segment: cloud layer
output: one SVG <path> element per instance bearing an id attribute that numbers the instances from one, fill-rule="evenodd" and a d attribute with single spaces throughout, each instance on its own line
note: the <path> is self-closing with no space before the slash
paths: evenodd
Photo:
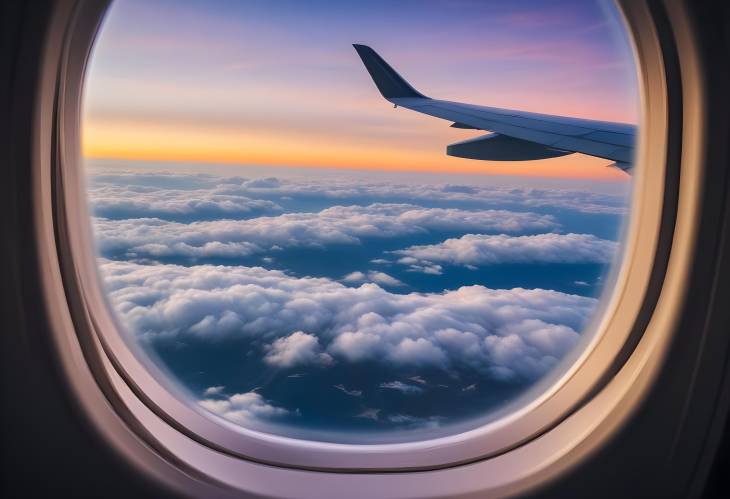
<path id="1" fill-rule="evenodd" d="M 469 286 L 434 294 L 393 294 L 370 282 L 353 288 L 325 278 L 294 278 L 282 272 L 249 267 L 146 265 L 124 262 L 104 261 L 101 266 L 112 302 L 127 327 L 139 337 L 154 340 L 188 335 L 212 341 L 233 337 L 262 340 L 264 361 L 274 368 L 286 368 L 310 364 L 373 362 L 396 368 L 428 367 L 446 371 L 461 370 L 475 371 L 498 379 L 536 379 L 557 362 L 577 341 L 579 332 L 597 303 L 595 299 L 540 289 L 493 290 L 480 286 Z"/>
<path id="2" fill-rule="evenodd" d="M 153 218 L 142 218 L 126 220 L 96 219 L 94 225 L 97 243 L 103 254 L 124 254 L 128 257 L 147 257 L 154 258 L 167 256 L 200 257 L 241 257 L 285 247 L 321 247 L 334 244 L 360 244 L 363 238 L 385 238 L 427 233 L 431 231 L 485 231 L 514 232 L 552 229 L 558 225 L 553 217 L 528 212 L 522 213 L 503 210 L 464 210 L 452 208 L 427 208 L 406 204 L 381 204 L 365 206 L 335 206 L 313 213 L 300 212 L 283 214 L 275 217 L 260 217 L 244 220 L 199 221 L 185 224 Z"/>
<path id="3" fill-rule="evenodd" d="M 580 263 L 598 263 L 607 264 L 611 262 L 618 248 L 618 243 L 598 238 L 590 234 L 566 234 L 546 233 L 537 235 L 523 236 L 468 234 L 458 238 L 452 238 L 438 244 L 413 246 L 392 252 L 399 256 L 399 263 L 409 266 L 412 270 L 425 272 L 434 267 L 441 271 L 439 264 L 470 266 L 477 266 L 510 263 L 555 263 L 559 264 Z"/>
<path id="4" fill-rule="evenodd" d="M 269 200 L 255 199 L 241 195 L 220 193 L 217 189 L 204 189 L 188 190 L 152 187 L 148 186 L 132 186 L 109 184 L 90 188 L 90 205 L 92 212 L 100 216 L 117 216 L 122 215 L 127 218 L 140 217 L 163 217 L 171 215 L 190 215 L 210 217 L 237 217 L 278 212 L 282 211 L 281 206 Z"/>
<path id="5" fill-rule="evenodd" d="M 293 200 L 328 200 L 328 204 L 367 204 L 397 200 L 403 203 L 426 205 L 434 203 L 467 203 L 477 207 L 510 205 L 531 208 L 552 208 L 572 210 L 583 213 L 621 215 L 627 213 L 626 196 L 590 192 L 570 189 L 444 184 L 381 182 L 339 177 L 328 178 L 325 184 L 321 180 L 270 178 L 251 179 L 205 175 L 162 173 L 116 172 L 112 173 L 98 173 L 90 176 L 89 194 L 91 205 L 97 215 L 108 218 L 122 212 L 129 217 L 144 217 L 183 214 L 205 216 L 216 215 L 237 218 L 281 209 L 281 205 Z"/>
<path id="6" fill-rule="evenodd" d="M 489 409 L 544 375 L 575 345 L 596 304 L 596 299 L 542 289 L 493 289 L 471 284 L 471 274 L 453 268 L 518 263 L 537 264 L 499 286 L 536 286 L 529 272 L 551 272 L 555 264 L 610 263 L 618 244 L 589 234 L 560 234 L 556 231 L 593 232 L 590 223 L 616 219 L 584 214 L 623 214 L 624 197 L 572 191 L 475 185 L 381 182 L 356 177 L 246 178 L 164 173 L 120 172 L 94 175 L 89 188 L 98 247 L 107 259 L 99 261 L 113 307 L 130 333 L 174 366 L 181 355 L 196 355 L 205 389 L 197 388 L 200 406 L 241 425 L 266 420 L 288 425 L 297 416 L 296 425 L 307 425 L 307 418 L 347 425 L 348 417 L 367 427 L 436 428 L 452 418 Z M 289 397 L 288 378 L 304 378 L 295 382 L 314 399 Z M 236 377 L 243 370 L 262 375 L 253 388 Z M 254 262 L 292 270 L 272 270 L 248 266 Z M 450 400 L 437 416 L 431 409 L 445 400 Z M 210 370 L 209 362 L 233 362 Z M 611 237 L 611 229 L 596 228 L 597 232 Z M 228 265 L 198 265 L 208 260 Z M 184 262 L 180 266 L 160 262 Z"/>

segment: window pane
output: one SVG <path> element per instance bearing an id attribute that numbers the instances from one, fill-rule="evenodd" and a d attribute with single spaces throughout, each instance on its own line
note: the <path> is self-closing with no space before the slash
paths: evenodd
<path id="1" fill-rule="evenodd" d="M 639 103 L 629 43 L 612 4 L 587 1 L 217 2 L 119 0 L 113 4 L 98 38 L 85 85 L 83 139 L 100 273 L 124 335 L 190 394 L 190 402 L 243 426 L 286 436 L 336 442 L 391 442 L 429 438 L 476 427 L 550 373 L 587 333 L 613 264 L 617 261 L 631 183 L 627 162 L 610 160 L 615 150 L 629 151 Z M 369 44 L 420 92 L 436 99 L 611 123 L 594 124 L 484 110 L 479 122 L 466 107 L 441 117 L 400 100 L 396 110 L 380 93 L 351 43 Z M 495 131 L 519 141 L 509 154 L 558 157 L 520 161 L 492 161 L 447 155 L 445 146 Z"/>

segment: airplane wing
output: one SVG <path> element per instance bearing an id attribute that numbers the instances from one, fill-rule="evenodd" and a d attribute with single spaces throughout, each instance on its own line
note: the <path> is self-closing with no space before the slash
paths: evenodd
<path id="1" fill-rule="evenodd" d="M 612 165 L 628 173 L 632 167 L 633 151 L 636 132 L 636 126 L 625 124 L 556 116 L 453 102 L 429 98 L 415 89 L 369 46 L 353 44 L 366 68 L 383 97 L 394 105 L 453 122 L 452 127 L 489 131 L 486 135 L 446 146 L 448 155 L 470 159 L 501 161 L 516 161 L 542 159 L 562 156 L 576 152 L 615 161 Z"/>

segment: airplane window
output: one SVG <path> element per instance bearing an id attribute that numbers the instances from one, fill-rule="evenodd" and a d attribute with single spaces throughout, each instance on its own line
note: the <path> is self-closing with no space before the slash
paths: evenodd
<path id="1" fill-rule="evenodd" d="M 479 427 L 521 401 L 576 358 L 591 336 L 621 257 L 623 227 L 629 215 L 639 98 L 632 50 L 616 7 L 610 2 L 577 0 L 344 2 L 118 0 L 111 5 L 96 41 L 84 87 L 82 132 L 89 201 L 101 280 L 122 334 L 144 362 L 185 393 L 195 410 L 259 432 L 320 442 L 353 443 L 399 443 L 451 435 Z"/>

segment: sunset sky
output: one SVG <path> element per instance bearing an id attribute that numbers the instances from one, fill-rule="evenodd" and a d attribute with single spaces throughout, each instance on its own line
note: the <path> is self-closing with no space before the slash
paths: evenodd
<path id="1" fill-rule="evenodd" d="M 85 157 L 293 166 L 625 179 L 627 175 L 606 166 L 609 161 L 578 155 L 536 162 L 498 163 L 451 158 L 445 154 L 446 145 L 485 133 L 451 129 L 448 122 L 401 109 L 395 109 L 380 96 L 351 45 L 360 42 L 372 46 L 421 92 L 434 98 L 553 114 L 632 123 L 638 120 L 638 97 L 631 51 L 611 3 L 574 0 L 500 2 L 469 0 L 335 2 L 325 1 L 238 1 L 118 0 L 113 3 L 96 43 L 85 86 L 83 142 Z"/>

